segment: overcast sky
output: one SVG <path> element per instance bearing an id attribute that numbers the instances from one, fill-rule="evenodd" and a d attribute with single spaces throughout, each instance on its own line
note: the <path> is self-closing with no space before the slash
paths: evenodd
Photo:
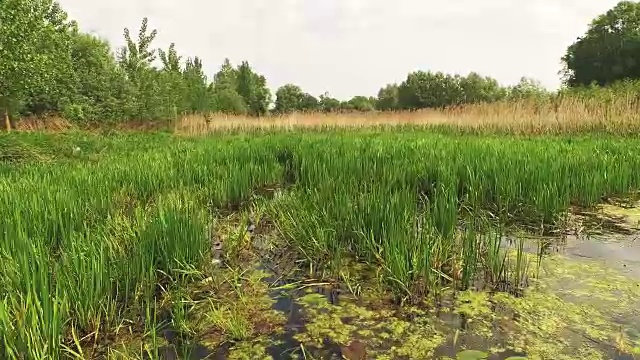
<path id="1" fill-rule="evenodd" d="M 497 78 L 502 84 L 514 84 L 523 76 L 536 78 L 549 88 L 556 88 L 559 84 L 560 59 L 567 47 L 586 31 L 589 21 L 617 4 L 617 0 L 314 0 L 111 0 L 107 1 L 59 0 L 62 6 L 84 31 L 91 32 L 109 40 L 113 46 L 121 46 L 123 42 L 123 28 L 128 26 L 135 37 L 142 18 L 148 16 L 150 29 L 158 29 L 155 47 L 166 48 L 172 41 L 181 55 L 202 57 L 208 75 L 212 77 L 226 56 L 235 64 L 247 59 L 258 72 L 265 75 L 271 88 L 293 82 L 316 96 L 326 91 L 342 100 L 355 95 L 375 95 L 380 87 L 390 82 L 401 82 L 411 70 L 426 70 L 465 74 L 474 71 Z"/>

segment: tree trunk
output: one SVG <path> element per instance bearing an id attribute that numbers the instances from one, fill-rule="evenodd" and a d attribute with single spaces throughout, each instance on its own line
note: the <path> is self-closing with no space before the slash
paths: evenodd
<path id="1" fill-rule="evenodd" d="M 10 132 L 11 130 L 11 123 L 9 118 L 8 109 L 5 108 L 4 113 L 5 127 L 7 132 Z"/>

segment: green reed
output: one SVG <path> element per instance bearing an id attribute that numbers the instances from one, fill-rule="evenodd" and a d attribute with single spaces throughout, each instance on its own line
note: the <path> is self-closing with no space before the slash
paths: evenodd
<path id="1" fill-rule="evenodd" d="M 521 283 L 527 266 L 518 246 L 515 261 L 508 261 L 501 240 L 505 225 L 525 225 L 532 228 L 559 223 L 571 204 L 586 206 L 597 204 L 603 196 L 625 194 L 640 187 L 640 140 L 615 138 L 527 138 L 437 134 L 405 128 L 394 132 L 334 130 L 330 131 L 224 135 L 204 139 L 179 140 L 167 136 L 133 135 L 125 139 L 73 138 L 64 141 L 82 141 L 96 151 L 78 159 L 45 163 L 30 161 L 8 165 L 0 174 L 0 318 L 1 358 L 59 358 L 90 346 L 89 342 L 126 322 L 141 323 L 148 329 L 155 328 L 155 304 L 160 289 L 178 281 L 193 268 L 206 269 L 210 245 L 208 231 L 212 214 L 242 206 L 256 190 L 266 185 L 281 186 L 283 195 L 270 200 L 267 213 L 286 239 L 318 268 L 338 269 L 345 257 L 356 258 L 383 270 L 386 286 L 400 298 L 417 298 L 446 287 L 470 288 L 481 278 L 488 284 L 503 282 Z"/>

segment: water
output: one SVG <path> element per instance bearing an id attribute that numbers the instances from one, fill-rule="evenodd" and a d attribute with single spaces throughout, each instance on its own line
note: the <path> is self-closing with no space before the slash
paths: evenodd
<path id="1" fill-rule="evenodd" d="M 600 262 L 603 266 L 617 270 L 629 277 L 640 279 L 640 236 L 636 235 L 598 235 L 594 236 L 585 236 L 581 237 L 569 236 L 566 242 L 560 251 L 571 258 L 577 258 L 587 259 Z"/>
<path id="2" fill-rule="evenodd" d="M 268 296 L 274 300 L 273 309 L 285 315 L 284 333 L 271 338 L 272 343 L 264 351 L 274 359 L 303 359 L 302 346 L 316 358 L 331 359 L 362 355 L 348 346 L 349 342 L 362 345 L 362 351 L 373 354 L 377 351 L 396 354 L 394 358 L 405 358 L 401 354 L 428 348 L 432 355 L 426 358 L 454 357 L 463 349 L 486 350 L 492 348 L 499 349 L 489 356 L 488 360 L 503 360 L 512 356 L 526 356 L 525 352 L 508 350 L 508 343 L 518 342 L 518 337 L 512 337 L 512 330 L 518 329 L 516 314 L 489 302 L 478 301 L 479 315 L 470 317 L 462 313 L 452 312 L 452 304 L 439 309 L 427 304 L 416 312 L 400 310 L 387 302 L 382 305 L 354 298 L 347 291 L 336 286 L 319 286 L 283 291 L 272 288 L 301 281 L 291 270 L 295 260 L 283 255 L 270 253 L 257 268 L 270 274 L 264 281 L 270 285 Z M 581 319 L 577 318 L 580 305 L 593 307 L 597 319 L 628 327 L 627 336 L 637 337 L 640 332 L 640 298 L 634 299 L 634 283 L 640 287 L 640 245 L 635 235 L 610 234 L 591 236 L 571 236 L 543 239 L 548 243 L 546 259 L 542 262 L 552 279 L 545 284 L 551 295 L 549 306 L 544 298 L 523 302 L 525 308 L 517 316 L 535 316 L 538 307 L 543 317 L 526 319 L 532 328 L 525 327 L 520 336 L 527 337 L 527 330 L 533 333 L 554 325 L 553 320 L 570 330 L 551 334 L 562 334 L 563 340 L 571 344 L 582 344 L 586 343 L 584 332 L 595 331 L 597 327 L 582 328 Z M 236 344 L 227 342 L 214 349 L 198 343 L 187 345 L 189 357 L 184 357 L 184 342 L 176 331 L 167 325 L 160 331 L 169 344 L 159 349 L 161 359 L 226 359 Z M 593 340 L 593 348 L 616 360 L 633 360 L 632 356 L 617 353 L 609 341 Z M 300 300 L 309 293 L 318 294 L 325 304 L 316 309 Z M 317 347 L 298 340 L 299 335 L 312 333 L 321 341 Z M 538 251 L 537 241 L 527 241 L 526 249 L 531 252 Z M 318 321 L 328 314 L 333 316 L 333 323 Z M 554 304 L 566 307 L 555 314 Z M 440 337 L 440 343 L 430 343 L 428 339 Z M 164 318 L 164 324 L 171 324 L 170 318 Z M 402 335 L 388 338 L 395 331 Z M 482 307 L 488 304 L 492 308 L 487 310 Z M 551 353 L 557 349 L 543 350 Z M 546 326 L 544 321 L 553 321 Z M 255 248 L 261 248 L 256 241 Z M 536 322 L 542 323 L 538 329 Z"/>

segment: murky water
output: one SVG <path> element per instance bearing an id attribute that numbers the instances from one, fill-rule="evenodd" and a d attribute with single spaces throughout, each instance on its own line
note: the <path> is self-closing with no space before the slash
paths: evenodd
<path id="1" fill-rule="evenodd" d="M 486 351 L 489 360 L 504 360 L 509 358 L 530 355 L 532 359 L 548 359 L 604 358 L 616 360 L 634 360 L 634 356 L 617 351 L 617 331 L 633 341 L 640 340 L 640 236 L 609 234 L 544 239 L 549 245 L 534 289 L 520 298 L 505 294 L 475 293 L 458 294 L 440 307 L 429 304 L 407 309 L 401 309 L 380 299 L 352 296 L 347 289 L 334 286 L 300 286 L 292 290 L 274 289 L 303 279 L 283 276 L 288 273 L 287 266 L 273 261 L 273 253 L 256 268 L 271 275 L 261 280 L 269 285 L 268 297 L 274 300 L 272 308 L 285 316 L 284 331 L 271 337 L 263 352 L 274 359 L 306 359 L 310 353 L 314 359 L 455 359 L 459 352 L 466 349 Z M 167 325 L 160 332 L 169 344 L 160 349 L 160 359 L 227 359 L 237 344 L 226 342 L 213 349 L 197 343 L 185 346 L 178 333 Z M 526 249 L 532 257 L 538 248 L 537 240 L 527 241 Z"/>
<path id="2" fill-rule="evenodd" d="M 561 247 L 560 251 L 571 258 L 582 258 L 600 262 L 603 266 L 618 270 L 626 275 L 640 280 L 640 235 L 612 235 L 599 235 L 579 237 L 572 236 L 568 237 L 565 244 Z"/>

